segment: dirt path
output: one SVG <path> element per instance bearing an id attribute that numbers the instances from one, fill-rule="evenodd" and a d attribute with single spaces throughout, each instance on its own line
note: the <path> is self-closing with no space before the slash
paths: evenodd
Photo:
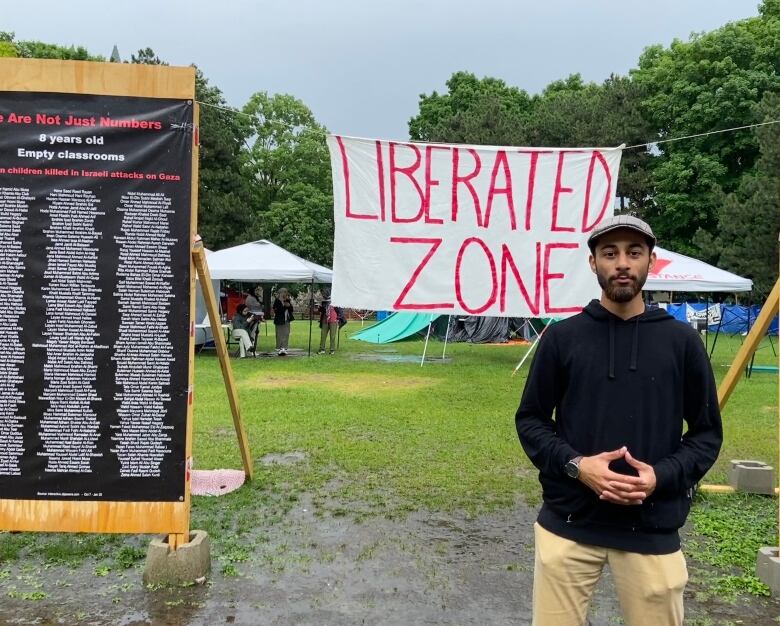
<path id="1" fill-rule="evenodd" d="M 240 575 L 230 578 L 215 570 L 208 585 L 185 588 L 149 590 L 141 586 L 139 569 L 95 577 L 94 563 L 73 571 L 62 568 L 37 569 L 32 565 L 14 565 L 4 583 L 16 580 L 14 597 L 8 597 L 5 584 L 0 599 L 0 625 L 138 625 L 295 624 L 316 625 L 367 624 L 529 624 L 533 559 L 532 532 L 533 512 L 520 504 L 511 511 L 472 519 L 437 513 L 414 513 L 402 522 L 373 518 L 359 524 L 346 517 L 316 516 L 310 499 L 303 499 L 277 524 L 264 530 L 262 541 L 249 560 L 236 564 Z M 747 624 L 754 626 L 778 626 L 780 601 L 751 599 L 732 604 L 707 597 L 693 584 L 687 589 L 687 624 Z M 622 623 L 608 573 L 598 588 L 589 618 L 594 626 Z M 47 596 L 41 600 L 23 599 L 25 577 L 34 576 Z"/>

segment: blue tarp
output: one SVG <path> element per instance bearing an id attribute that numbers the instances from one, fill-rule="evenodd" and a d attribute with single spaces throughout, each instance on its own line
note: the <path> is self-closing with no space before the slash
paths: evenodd
<path id="1" fill-rule="evenodd" d="M 710 310 L 708 316 L 705 312 L 707 308 L 707 303 L 680 303 L 678 304 L 669 304 L 666 309 L 674 318 L 685 323 L 691 323 L 694 316 L 703 320 L 706 314 L 709 319 L 708 330 L 713 333 L 719 330 L 719 324 L 715 321 L 720 317 L 720 332 L 731 334 L 743 334 L 748 332 L 755 322 L 762 308 L 756 305 L 752 306 L 713 304 L 709 304 Z M 778 332 L 778 319 L 776 315 L 769 326 L 768 334 L 776 336 Z"/>

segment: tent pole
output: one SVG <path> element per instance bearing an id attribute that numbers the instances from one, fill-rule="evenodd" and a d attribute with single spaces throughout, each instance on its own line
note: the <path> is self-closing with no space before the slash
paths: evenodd
<path id="1" fill-rule="evenodd" d="M 443 351 L 442 356 L 442 361 L 444 361 L 448 339 L 449 329 L 451 319 L 451 315 L 448 316 L 446 331 L 445 334 L 445 339 Z"/>
<path id="2" fill-rule="evenodd" d="M 311 351 L 312 329 L 312 321 L 313 301 L 313 287 L 314 283 L 313 278 L 310 285 L 310 295 L 309 318 L 309 328 L 308 351 L 308 356 L 311 357 Z"/>
<path id="3" fill-rule="evenodd" d="M 541 339 L 544 334 L 551 324 L 551 323 L 542 329 L 541 333 L 539 333 L 536 341 L 532 345 L 512 372 L 513 377 L 531 354 L 534 349 Z"/>
<path id="4" fill-rule="evenodd" d="M 431 320 L 429 321 L 428 328 L 425 341 L 424 349 L 421 361 L 421 367 L 423 366 L 427 350 L 428 343 L 430 335 L 431 328 L 432 322 L 432 317 L 431 315 Z"/>
<path id="5" fill-rule="evenodd" d="M 705 301 L 705 353 L 708 348 L 708 339 L 709 317 L 709 292 L 706 292 Z"/>

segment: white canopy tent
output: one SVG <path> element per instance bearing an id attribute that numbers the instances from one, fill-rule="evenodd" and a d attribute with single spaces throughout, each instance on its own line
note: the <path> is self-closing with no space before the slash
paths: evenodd
<path id="1" fill-rule="evenodd" d="M 751 280 L 713 266 L 701 261 L 678 253 L 672 252 L 656 246 L 655 250 L 657 258 L 654 271 L 650 273 L 644 287 L 644 291 L 708 292 L 722 292 L 729 293 L 751 291 L 753 285 Z"/>
<path id="2" fill-rule="evenodd" d="M 253 282 L 267 282 L 332 283 L 332 270 L 302 258 L 266 240 L 259 240 L 214 252 L 208 256 L 208 266 L 212 279 L 231 280 Z"/>
<path id="3" fill-rule="evenodd" d="M 229 280 L 259 283 L 307 283 L 311 284 L 332 283 L 332 270 L 302 258 L 267 240 L 259 240 L 214 252 L 208 255 L 207 261 L 210 275 L 213 280 Z M 309 319 L 309 354 L 311 354 L 311 326 L 313 322 Z"/>

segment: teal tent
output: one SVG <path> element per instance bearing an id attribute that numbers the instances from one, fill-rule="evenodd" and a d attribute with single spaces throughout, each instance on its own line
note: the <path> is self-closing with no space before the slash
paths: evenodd
<path id="1" fill-rule="evenodd" d="M 439 314 L 419 313 L 406 313 L 396 312 L 383 320 L 350 336 L 354 339 L 379 344 L 389 343 L 403 339 L 424 329 L 433 321 L 438 318 Z"/>

